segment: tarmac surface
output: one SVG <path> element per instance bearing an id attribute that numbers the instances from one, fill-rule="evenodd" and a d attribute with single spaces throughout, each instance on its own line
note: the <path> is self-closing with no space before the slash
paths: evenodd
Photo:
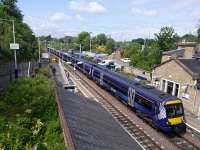
<path id="1" fill-rule="evenodd" d="M 68 91 L 62 87 L 60 81 L 61 81 L 58 67 L 56 67 L 56 76 L 58 88 L 58 93 L 63 109 L 65 118 L 67 121 L 70 131 L 75 147 L 75 149 L 80 150 L 142 150 L 142 148 L 138 145 L 136 141 L 131 138 L 113 118 L 100 104 L 95 101 L 91 100 Z"/>

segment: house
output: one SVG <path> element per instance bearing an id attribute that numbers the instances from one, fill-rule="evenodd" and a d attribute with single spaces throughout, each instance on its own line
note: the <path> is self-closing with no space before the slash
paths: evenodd
<path id="1" fill-rule="evenodd" d="M 198 59 L 193 58 L 189 59 L 185 59 L 181 58 L 183 59 L 170 59 L 162 63 L 154 68 L 152 74 L 152 84 L 160 90 L 172 95 L 176 96 L 181 99 L 183 100 L 184 107 L 191 112 L 197 116 L 200 116 L 200 60 Z"/>

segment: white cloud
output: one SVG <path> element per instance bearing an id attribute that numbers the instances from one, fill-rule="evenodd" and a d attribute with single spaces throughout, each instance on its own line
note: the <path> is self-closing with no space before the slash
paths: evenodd
<path id="1" fill-rule="evenodd" d="M 171 0 L 171 3 L 173 3 L 172 7 L 175 9 L 180 9 L 187 8 L 191 6 L 199 5 L 199 0 Z"/>
<path id="2" fill-rule="evenodd" d="M 132 8 L 131 10 L 133 14 L 138 15 L 150 16 L 154 16 L 158 14 L 157 10 L 147 10 L 136 8 Z"/>
<path id="3" fill-rule="evenodd" d="M 57 12 L 51 16 L 50 19 L 52 21 L 63 21 L 70 20 L 73 18 L 70 16 L 68 16 L 61 12 Z"/>
<path id="4" fill-rule="evenodd" d="M 61 21 L 57 21 L 57 19 L 60 20 L 62 20 L 60 16 L 64 16 L 62 15 L 56 15 L 58 16 L 54 18 L 53 15 L 52 16 L 40 17 L 25 16 L 24 19 L 24 20 L 32 29 L 35 34 L 35 35 L 39 36 L 44 35 L 48 35 L 50 34 L 55 37 L 62 37 L 66 35 L 73 35 L 71 36 L 78 34 L 81 30 L 82 29 L 73 28 L 69 28 L 65 22 Z M 77 22 L 83 20 L 83 18 L 79 15 L 74 15 L 76 16 L 71 16 L 71 18 L 70 22 L 74 22 L 73 21 Z M 52 19 L 53 16 L 53 20 Z"/>
<path id="5" fill-rule="evenodd" d="M 102 13 L 106 12 L 106 8 L 102 5 L 97 2 L 90 2 L 88 3 L 84 1 L 70 1 L 69 6 L 70 9 L 76 11 L 80 12 L 95 13 Z"/>
<path id="6" fill-rule="evenodd" d="M 199 17 L 200 15 L 200 11 L 194 10 L 195 11 L 191 12 L 191 15 L 194 17 Z"/>
<path id="7" fill-rule="evenodd" d="M 134 5 L 141 5 L 146 4 L 150 2 L 150 0 L 133 0 L 131 3 Z"/>
<path id="8" fill-rule="evenodd" d="M 77 14 L 76 16 L 75 14 L 75 18 L 78 20 L 83 21 L 84 19 L 81 15 Z"/>

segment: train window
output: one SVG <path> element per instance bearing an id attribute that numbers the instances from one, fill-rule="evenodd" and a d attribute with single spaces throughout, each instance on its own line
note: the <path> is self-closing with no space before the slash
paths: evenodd
<path id="1" fill-rule="evenodd" d="M 104 76 L 103 81 L 111 86 L 112 86 L 117 90 L 121 92 L 122 94 L 127 95 L 128 95 L 128 89 L 126 89 L 120 86 L 115 82 L 109 78 L 105 77 Z"/>
<path id="2" fill-rule="evenodd" d="M 93 74 L 95 77 L 100 78 L 100 73 L 99 73 L 95 71 L 94 70 Z"/>
<path id="3" fill-rule="evenodd" d="M 136 93 L 136 97 L 135 101 L 149 110 L 153 109 L 152 108 L 152 103 L 145 98 L 137 94 Z"/>
<path id="4" fill-rule="evenodd" d="M 174 104 L 172 105 L 167 105 L 165 106 L 167 115 L 169 117 L 175 117 L 183 115 L 183 105 L 181 104 Z"/>

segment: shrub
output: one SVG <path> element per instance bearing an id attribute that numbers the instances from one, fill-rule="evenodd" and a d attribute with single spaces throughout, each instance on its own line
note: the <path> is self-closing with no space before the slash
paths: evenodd
<path id="1" fill-rule="evenodd" d="M 34 78 L 19 78 L 17 81 L 10 85 L 6 91 L 0 93 L 0 123 L 0 149 L 7 149 L 5 150 L 14 149 L 14 150 L 21 149 L 28 150 L 33 149 L 34 145 L 38 145 L 38 149 L 46 149 L 43 145 L 45 142 L 49 149 L 55 149 L 59 148 L 59 150 L 65 149 L 65 147 L 61 129 L 58 118 L 58 114 L 56 108 L 56 104 L 54 98 L 54 94 L 53 85 L 52 81 L 47 78 L 48 74 L 46 69 L 38 71 L 41 73 Z"/>

